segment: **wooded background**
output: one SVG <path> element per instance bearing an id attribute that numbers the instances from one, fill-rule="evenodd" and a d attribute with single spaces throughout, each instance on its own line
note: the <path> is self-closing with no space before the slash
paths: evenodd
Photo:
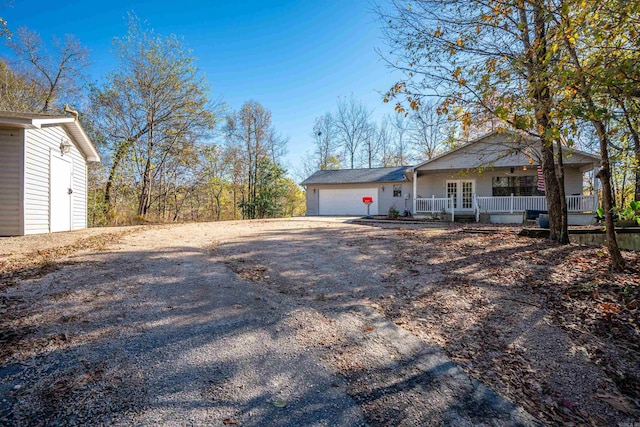
<path id="1" fill-rule="evenodd" d="M 314 145 L 294 171 L 282 167 L 288 142 L 273 125 L 268 107 L 249 99 L 236 111 L 229 111 L 223 101 L 209 98 L 208 83 L 198 68 L 196 60 L 179 36 L 158 34 L 134 15 L 129 16 L 128 32 L 113 42 L 118 65 L 100 84 L 87 85 L 88 50 L 72 35 L 47 43 L 34 30 L 13 27 L 0 18 L 0 34 L 7 48 L 0 59 L 0 110 L 63 113 L 65 102 L 80 112 L 80 118 L 103 157 L 103 163 L 90 167 L 90 225 L 126 224 L 144 221 L 192 221 L 274 217 L 304 214 L 304 192 L 296 183 L 319 169 L 410 165 L 430 158 L 491 130 L 514 129 L 542 139 L 548 147 L 552 141 L 605 155 L 601 179 L 611 198 L 609 211 L 640 197 L 640 138 L 638 133 L 640 106 L 639 2 L 601 1 L 597 2 L 528 0 L 496 1 L 394 0 L 380 3 L 376 11 L 386 45 L 379 55 L 405 76 L 385 94 L 383 101 L 396 103 L 396 114 L 373 120 L 373 107 L 353 97 L 340 97 L 333 111 L 320 112 L 308 134 Z M 555 154 L 551 148 L 545 174 L 548 182 L 562 181 Z"/>

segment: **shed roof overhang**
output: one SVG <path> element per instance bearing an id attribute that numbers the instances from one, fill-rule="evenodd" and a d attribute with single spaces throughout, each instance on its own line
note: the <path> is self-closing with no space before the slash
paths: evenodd
<path id="1" fill-rule="evenodd" d="M 90 139 L 80 124 L 75 118 L 66 116 L 53 116 L 41 114 L 19 113 L 14 113 L 0 112 L 0 126 L 28 129 L 39 129 L 52 126 L 62 126 L 73 139 L 76 145 L 90 162 L 100 162 L 100 156 Z"/>

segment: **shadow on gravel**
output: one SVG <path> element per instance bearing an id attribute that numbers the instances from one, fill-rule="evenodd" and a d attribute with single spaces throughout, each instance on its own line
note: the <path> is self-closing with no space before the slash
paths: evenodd
<path id="1" fill-rule="evenodd" d="M 468 422 L 494 424 L 500 420 L 516 426 L 524 418 L 517 407 L 467 376 L 436 348 L 399 348 L 408 335 L 398 335 L 397 348 L 386 348 L 381 354 L 395 359 L 382 359 L 377 352 L 362 349 L 377 340 L 388 341 L 397 330 L 385 331 L 375 310 L 393 319 L 403 310 L 406 295 L 424 296 L 436 290 L 437 275 L 454 271 L 455 287 L 487 266 L 462 262 L 475 248 L 461 248 L 458 260 L 441 260 L 434 254 L 419 259 L 408 252 L 407 237 L 396 230 L 331 228 L 322 226 L 304 229 L 270 229 L 256 234 L 254 239 L 224 242 L 211 252 L 204 248 L 183 246 L 155 252 L 146 250 L 90 255 L 91 270 L 85 270 L 87 263 L 66 266 L 64 270 L 15 286 L 5 297 L 19 299 L 3 327 L 27 331 L 13 342 L 13 355 L 0 366 L 0 425 L 131 424 L 156 425 L 178 423 L 205 425 L 237 422 L 243 425 L 360 425 L 423 425 L 434 422 L 452 425 Z M 343 340 L 336 340 L 298 316 L 300 311 L 318 311 L 329 325 L 336 325 L 354 313 L 360 313 L 364 323 L 354 325 Z M 467 329 L 471 335 L 494 329 L 494 319 L 510 312 L 497 298 L 494 307 Z M 484 350 L 496 352 L 497 358 L 517 340 L 526 342 L 526 335 L 504 334 L 499 347 Z M 518 250 L 536 245 L 526 242 L 520 249 L 492 251 L 496 269 Z M 541 269 L 523 272 L 543 281 L 549 272 Z M 424 241 L 412 241 L 414 252 L 429 244 L 427 233 Z M 287 402 L 285 409 L 272 405 L 277 399 Z M 487 281 L 484 285 L 500 293 L 500 287 Z M 329 371 L 317 356 L 333 364 Z M 351 364 L 360 357 L 367 366 Z M 530 322 L 539 321 L 534 309 Z"/>
<path id="2" fill-rule="evenodd" d="M 0 366 L 0 425 L 36 425 L 138 423 L 149 425 L 182 423 L 183 416 L 197 414 L 192 422 L 201 426 L 241 420 L 243 425 L 297 425 L 301 419 L 337 425 L 358 425 L 358 407 L 335 385 L 338 380 L 328 372 L 319 373 L 318 361 L 291 340 L 286 311 L 281 310 L 278 298 L 270 298 L 252 283 L 243 281 L 200 248 L 178 247 L 159 252 L 137 251 L 97 256 L 90 275 L 80 263 L 11 289 L 19 301 L 12 305 L 13 315 L 5 319 L 5 327 L 21 332 L 12 343 L 12 356 Z M 276 400 L 287 401 L 286 408 L 273 406 Z"/>

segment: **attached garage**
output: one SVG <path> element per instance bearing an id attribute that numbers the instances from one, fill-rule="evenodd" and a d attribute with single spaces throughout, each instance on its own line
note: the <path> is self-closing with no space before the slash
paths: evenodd
<path id="1" fill-rule="evenodd" d="M 300 184 L 306 188 L 306 215 L 311 216 L 315 215 L 336 216 L 363 216 L 367 214 L 367 206 L 362 202 L 363 197 L 373 197 L 373 202 L 370 206 L 370 215 L 383 215 L 388 213 L 389 209 L 394 208 L 401 212 L 408 208 L 407 203 L 410 196 L 411 185 L 405 175 L 406 167 L 329 170 L 317 171 Z"/>
<path id="2" fill-rule="evenodd" d="M 75 117 L 22 113 L 0 112 L 0 236 L 8 236 L 36 234 L 87 228 L 87 162 L 98 162 L 100 158 L 95 148 Z"/>
<path id="3" fill-rule="evenodd" d="M 367 206 L 363 203 L 362 198 L 367 196 L 372 197 L 376 201 L 379 190 L 375 187 L 363 188 L 330 189 L 328 188 L 319 190 L 319 215 L 358 215 L 362 216 L 367 214 Z M 378 215 L 378 203 L 373 203 L 370 207 L 370 215 Z"/>

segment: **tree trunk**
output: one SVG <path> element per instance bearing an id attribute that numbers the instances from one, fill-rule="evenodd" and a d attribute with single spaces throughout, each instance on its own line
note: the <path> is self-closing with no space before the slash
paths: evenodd
<path id="1" fill-rule="evenodd" d="M 143 217 L 147 215 L 150 203 L 151 191 L 151 159 L 147 158 L 143 175 L 141 192 L 139 198 L 139 204 L 137 214 Z"/>
<path id="2" fill-rule="evenodd" d="M 546 21 L 542 1 L 538 0 L 533 4 L 535 41 L 532 45 L 524 31 L 525 44 L 531 51 L 531 65 L 528 74 L 531 96 L 534 101 L 534 111 L 541 142 L 541 165 L 545 181 L 545 193 L 550 226 L 550 233 L 549 238 L 556 241 L 563 242 L 564 236 L 568 236 L 566 212 L 566 199 L 562 199 L 558 178 L 556 172 L 554 154 L 553 141 L 548 132 L 552 125 L 551 117 L 552 99 L 548 83 L 544 75 L 547 68 L 544 64 L 547 56 L 547 44 Z M 522 23 L 527 23 L 524 8 L 521 8 Z"/>
<path id="3" fill-rule="evenodd" d="M 557 141 L 558 154 L 557 159 L 557 175 L 560 204 L 560 225 L 558 238 L 558 242 L 562 244 L 569 244 L 568 225 L 568 214 L 565 189 L 563 152 L 562 148 L 561 141 Z"/>
<path id="4" fill-rule="evenodd" d="M 552 142 L 545 141 L 546 137 L 542 136 L 542 166 L 545 182 L 545 195 L 547 203 L 547 208 L 549 216 L 550 230 L 550 234 L 549 239 L 556 241 L 560 241 L 561 236 L 569 232 L 562 229 L 562 223 L 567 224 L 562 218 L 563 212 L 561 195 L 555 168 L 555 163 Z M 566 205 L 564 210 L 566 213 Z"/>
<path id="5" fill-rule="evenodd" d="M 625 261 L 621 254 L 616 237 L 613 218 L 613 201 L 612 197 L 610 163 L 608 152 L 609 140 L 604 125 L 600 120 L 592 119 L 592 123 L 595 127 L 599 138 L 601 161 L 601 167 L 596 176 L 600 179 L 602 187 L 602 202 L 605 215 L 606 233 L 607 247 L 612 260 L 612 269 L 619 272 L 624 270 L 625 266 Z M 588 101 L 589 107 L 593 107 L 592 103 Z"/>
<path id="6" fill-rule="evenodd" d="M 113 186 L 115 179 L 116 173 L 120 163 L 126 154 L 131 144 L 131 140 L 127 140 L 122 142 L 118 147 L 114 156 L 113 164 L 111 166 L 108 177 L 105 187 L 104 197 L 105 207 L 105 214 L 107 217 L 107 221 L 111 208 L 111 190 Z"/>
<path id="7" fill-rule="evenodd" d="M 153 130 L 152 128 L 148 135 L 147 160 L 146 158 L 145 167 L 142 178 L 142 187 L 139 199 L 138 215 L 142 217 L 147 215 L 151 199 L 151 171 L 152 167 L 153 145 Z"/>

